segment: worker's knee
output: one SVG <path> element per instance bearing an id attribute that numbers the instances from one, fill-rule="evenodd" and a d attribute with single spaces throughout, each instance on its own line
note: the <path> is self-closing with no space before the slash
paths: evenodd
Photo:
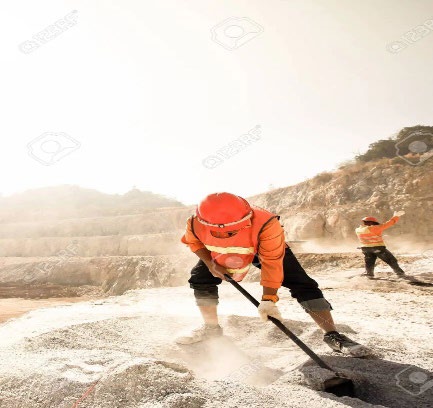
<path id="1" fill-rule="evenodd" d="M 318 299 L 313 299 L 305 301 L 300 302 L 301 305 L 307 313 L 311 312 L 328 311 L 332 310 L 332 307 L 330 303 L 324 298 L 316 298 Z"/>
<path id="2" fill-rule="evenodd" d="M 217 305 L 219 302 L 218 288 L 215 286 L 206 286 L 208 287 L 203 287 L 199 288 L 195 287 L 194 290 L 194 294 L 196 301 L 197 306 L 206 306 Z"/>

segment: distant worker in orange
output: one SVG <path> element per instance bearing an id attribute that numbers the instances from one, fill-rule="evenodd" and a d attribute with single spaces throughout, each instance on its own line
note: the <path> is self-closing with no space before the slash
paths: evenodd
<path id="1" fill-rule="evenodd" d="M 337 331 L 331 313 L 332 307 L 324 297 L 316 281 L 309 277 L 285 242 L 284 231 L 279 222 L 279 216 L 260 208 L 251 206 L 244 198 L 224 192 L 209 195 L 198 204 L 195 214 L 188 219 L 186 231 L 181 240 L 185 244 L 201 259 L 192 269 L 189 284 L 194 291 L 194 295 L 205 325 L 195 330 L 191 334 L 177 338 L 178 344 L 191 344 L 213 337 L 220 336 L 224 333 L 218 322 L 217 307 L 219 301 L 218 286 L 225 279 L 224 274 L 229 274 L 235 281 L 242 281 L 252 265 L 261 269 L 261 282 L 263 293 L 258 311 L 262 320 L 267 321 L 269 316 L 282 319 L 276 303 L 280 300 L 277 293 L 281 286 L 288 288 L 291 294 L 324 332 L 324 342 L 335 351 L 342 352 L 356 356 L 368 355 L 368 349 Z"/>
<path id="2" fill-rule="evenodd" d="M 362 219 L 364 225 L 360 225 L 355 231 L 361 244 L 361 248 L 365 259 L 365 276 L 371 279 L 374 277 L 374 269 L 377 258 L 379 258 L 389 265 L 398 276 L 405 277 L 405 273 L 399 265 L 397 260 L 393 254 L 386 248 L 382 235 L 383 231 L 397 223 L 400 217 L 406 213 L 403 211 L 396 211 L 391 219 L 383 224 L 380 224 L 376 218 L 369 216 Z"/>

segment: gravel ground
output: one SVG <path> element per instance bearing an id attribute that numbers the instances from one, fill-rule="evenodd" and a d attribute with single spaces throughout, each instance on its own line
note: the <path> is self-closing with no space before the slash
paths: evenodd
<path id="1" fill-rule="evenodd" d="M 330 374 L 311 364 L 299 349 L 272 325 L 259 321 L 253 306 L 227 284 L 222 285 L 219 311 L 225 331 L 224 338 L 192 346 L 178 346 L 173 342 L 176 336 L 197 326 L 201 322 L 189 287 L 147 289 L 130 291 L 121 296 L 38 309 L 0 325 L 0 408 L 25 407 L 93 408 L 130 407 L 205 407 L 338 407 L 433 407 L 433 326 L 431 315 L 433 308 L 432 288 L 415 286 L 392 280 L 392 275 L 380 270 L 376 281 L 369 281 L 358 276 L 361 270 L 329 268 L 315 275 L 334 309 L 333 314 L 340 331 L 374 349 L 374 358 L 355 359 L 331 353 L 322 340 L 322 335 L 306 313 L 301 309 L 286 290 L 282 290 L 279 305 L 287 325 L 331 365 L 354 380 L 357 398 L 339 398 L 316 389 L 315 382 Z M 422 260 L 411 266 L 412 273 L 425 280 L 431 277 L 429 260 Z M 245 287 L 258 297 L 260 293 L 260 285 L 246 282 Z"/>

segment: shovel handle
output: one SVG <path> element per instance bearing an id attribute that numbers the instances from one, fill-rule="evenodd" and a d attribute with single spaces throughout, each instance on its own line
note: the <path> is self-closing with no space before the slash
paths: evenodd
<path id="1" fill-rule="evenodd" d="M 284 333 L 300 348 L 314 361 L 321 367 L 325 369 L 329 370 L 335 373 L 335 371 L 329 366 L 316 354 L 304 343 L 292 332 L 279 320 L 271 316 L 268 316 L 268 319 L 275 325 Z M 230 283 L 249 300 L 257 307 L 261 304 L 257 300 L 228 274 L 224 274 L 226 280 Z"/>

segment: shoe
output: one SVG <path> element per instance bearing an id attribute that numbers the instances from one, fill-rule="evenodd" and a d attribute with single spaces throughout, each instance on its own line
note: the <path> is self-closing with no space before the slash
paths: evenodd
<path id="1" fill-rule="evenodd" d="M 367 277 L 369 279 L 374 279 L 374 273 L 368 273 L 366 272 L 360 275 L 363 277 Z"/>
<path id="2" fill-rule="evenodd" d="M 181 336 L 176 339 L 176 343 L 184 345 L 197 343 L 208 339 L 213 338 L 219 337 L 223 335 L 223 329 L 218 325 L 205 325 L 193 330 L 190 334 L 185 336 Z"/>
<path id="3" fill-rule="evenodd" d="M 336 331 L 325 333 L 324 337 L 324 341 L 333 351 L 340 352 L 351 355 L 355 357 L 363 357 L 371 354 L 370 350 L 366 347 L 350 339 L 346 336 Z"/>

